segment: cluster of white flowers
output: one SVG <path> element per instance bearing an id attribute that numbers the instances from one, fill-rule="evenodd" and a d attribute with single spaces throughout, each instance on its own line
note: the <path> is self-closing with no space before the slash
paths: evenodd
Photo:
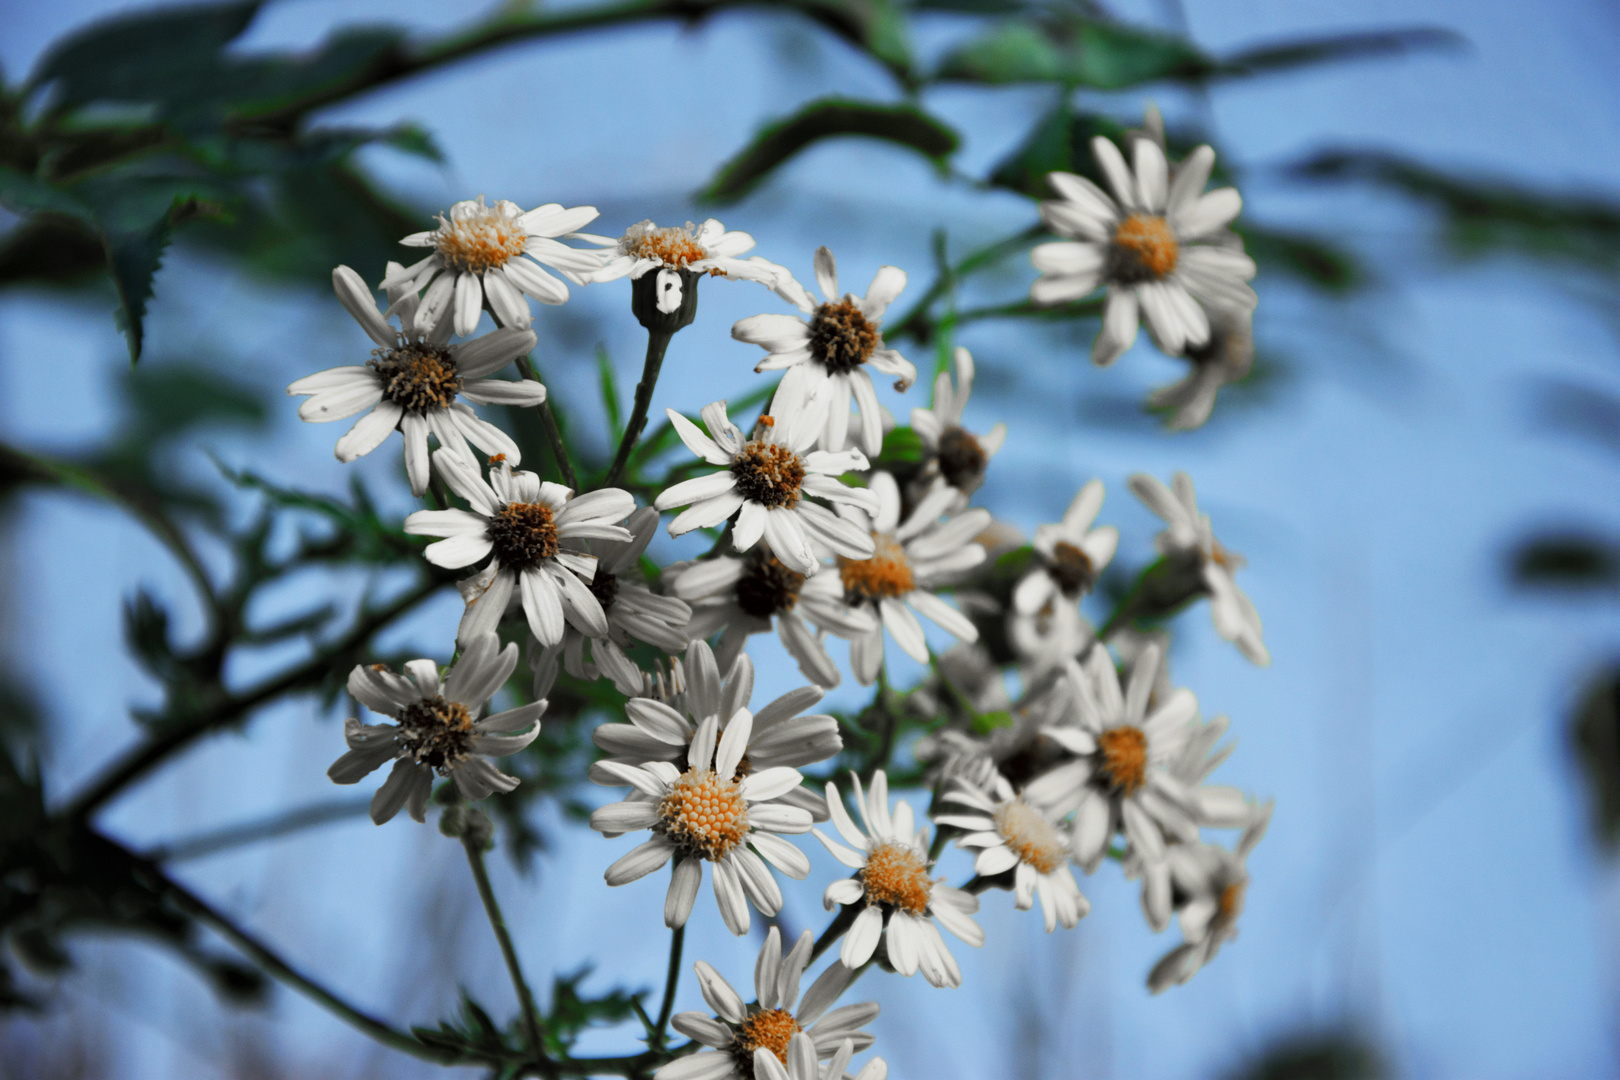
<path id="1" fill-rule="evenodd" d="M 887 416 L 875 397 L 874 369 L 905 392 L 918 373 L 882 336 L 883 315 L 907 284 L 904 271 L 884 265 L 863 296 L 841 293 L 832 252 L 814 253 L 819 302 L 780 265 L 742 256 L 754 241 L 713 221 L 677 229 L 637 223 L 618 241 L 581 233 L 594 208 L 454 205 L 435 230 L 404 239 L 434 253 L 411 267 L 387 267 L 385 311 L 352 269 L 333 272 L 338 297 L 376 346 L 367 364 L 324 371 L 291 385 L 307 421 L 366 414 L 336 446 L 347 462 L 401 431 L 412 491 L 435 502 L 404 519 L 405 533 L 436 538 L 422 553 L 436 567 L 467 572 L 453 666 L 417 659 L 402 674 L 362 665 L 348 679 L 352 697 L 393 724 L 347 723 L 348 750 L 329 771 L 345 785 L 392 761 L 371 808 L 379 825 L 403 809 L 423 821 L 435 775 L 473 801 L 519 784 L 487 759 L 519 752 L 536 737 L 559 668 L 574 680 L 607 680 L 625 699 L 622 721 L 599 725 L 590 781 L 629 790 L 589 819 L 604 837 L 651 833 L 605 869 L 606 884 L 621 887 L 670 865 L 663 920 L 677 931 L 691 918 L 707 864 L 720 919 L 738 936 L 750 929 L 750 908 L 775 917 L 784 900 L 774 872 L 804 880 L 813 862 L 789 837 L 811 832 L 849 872 L 824 889 L 834 920 L 817 949 L 809 932 L 786 954 L 773 927 L 760 954 L 751 1006 L 705 963 L 695 969 L 711 1012 L 675 1015 L 674 1027 L 709 1049 L 663 1064 L 659 1080 L 716 1080 L 724 1076 L 840 1080 L 877 1005 L 830 1006 L 868 964 L 952 988 L 963 978 L 942 933 L 980 947 L 979 892 L 1006 888 L 1022 911 L 1040 901 L 1047 930 L 1074 926 L 1090 909 L 1073 869 L 1090 875 L 1111 855 L 1143 886 L 1144 911 L 1156 931 L 1179 914 L 1184 940 L 1150 974 L 1153 990 L 1188 979 L 1233 934 L 1246 880 L 1244 861 L 1269 819 L 1269 806 L 1206 782 L 1226 720 L 1203 723 L 1192 692 L 1170 687 L 1161 640 L 1135 626 L 1207 595 L 1218 632 L 1258 663 L 1268 662 L 1255 609 L 1232 580 L 1239 561 L 1216 541 L 1186 478 L 1131 477 L 1130 488 L 1165 521 L 1157 561 L 1143 576 L 1153 603 L 1122 608 L 1099 635 L 1079 611 L 1119 546 L 1117 529 L 1094 525 L 1104 499 L 1100 480 L 1085 484 L 1060 523 L 1040 526 L 1029 549 L 1006 553 L 1006 530 L 971 502 L 1007 432 L 963 427 L 975 366 L 964 348 L 935 382 L 932 407 L 911 410 L 915 452 L 885 455 Z M 547 392 L 536 380 L 493 377 L 536 344 L 525 296 L 556 305 L 569 291 L 544 265 L 578 285 L 632 277 L 643 321 L 692 309 L 702 275 L 761 282 L 799 311 L 743 318 L 731 335 L 767 351 L 755 372 L 783 372 L 767 409 L 744 429 L 717 400 L 694 419 L 666 409 L 674 434 L 712 473 L 688 470 L 645 507 L 616 486 L 578 492 L 520 469 L 519 447 L 472 405 L 540 406 Z M 1062 198 L 1041 208 L 1051 227 L 1077 239 L 1036 248 L 1037 300 L 1056 303 L 1107 285 L 1107 312 L 1094 356 L 1108 363 L 1131 344 L 1140 310 L 1165 349 L 1190 354 L 1251 303 L 1252 262 L 1217 235 L 1238 211 L 1235 191 L 1202 192 L 1213 156 L 1203 147 L 1171 171 L 1159 141 L 1136 138 L 1134 173 L 1111 142 L 1095 147 L 1116 199 L 1076 176 L 1052 176 Z M 848 666 L 891 726 L 907 708 L 938 722 L 909 751 L 928 769 L 933 832 L 888 791 L 891 739 L 850 778 L 854 818 L 837 783 L 799 771 L 844 753 L 843 721 L 809 711 L 840 678 L 829 639 L 847 641 Z M 753 711 L 749 636 L 774 629 L 810 683 Z M 715 544 L 703 557 L 643 572 L 662 512 L 670 536 L 707 529 Z M 478 719 L 514 674 L 525 629 L 536 700 Z M 903 696 L 887 680 L 885 638 L 934 674 Z M 972 879 L 957 889 L 934 875 L 947 840 L 975 853 Z M 800 1000 L 800 976 L 842 934 L 836 957 Z M 937 658 L 919 615 L 958 643 Z M 1204 841 L 1203 829 L 1242 830 L 1232 851 Z M 1024 695 L 1009 697 L 1001 667 L 1017 661 Z M 874 1058 L 859 1080 L 879 1080 L 886 1068 Z M 473 337 L 486 309 L 497 328 Z"/>

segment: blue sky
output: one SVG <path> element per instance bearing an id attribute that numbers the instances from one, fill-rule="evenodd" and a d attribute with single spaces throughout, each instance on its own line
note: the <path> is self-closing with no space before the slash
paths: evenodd
<path id="1" fill-rule="evenodd" d="M 1620 645 L 1613 605 L 1527 599 L 1503 584 L 1502 553 L 1530 525 L 1574 521 L 1620 528 L 1612 461 L 1534 422 L 1531 380 L 1554 375 L 1620 390 L 1613 309 L 1574 298 L 1580 283 L 1512 264 L 1451 267 L 1429 255 L 1419 214 L 1354 191 L 1304 192 L 1281 183 L 1275 167 L 1325 144 L 1377 145 L 1529 182 L 1613 192 L 1620 145 L 1616 10 L 1596 3 L 1187 3 L 1193 35 L 1214 50 L 1295 34 L 1431 21 L 1467 34 L 1470 50 L 1217 88 L 1210 104 L 1223 147 L 1246 167 L 1246 215 L 1331 232 L 1372 257 L 1379 281 L 1351 305 L 1328 306 L 1261 272 L 1260 345 L 1286 359 L 1285 376 L 1263 401 L 1232 401 L 1203 432 L 1171 437 L 1107 409 L 1171 378 L 1175 367 L 1143 347 L 1103 372 L 1066 333 L 981 324 L 962 336 L 987 373 L 968 418 L 1011 428 L 980 501 L 1026 529 L 1055 516 L 1090 475 L 1103 478 L 1126 556 L 1145 556 L 1155 522 L 1124 490 L 1128 473 L 1190 471 L 1223 540 L 1250 560 L 1240 579 L 1264 615 L 1274 666 L 1256 671 L 1214 635 L 1202 608 L 1182 619 L 1173 665 L 1210 714 L 1229 713 L 1240 747 L 1219 776 L 1278 800 L 1272 831 L 1255 856 L 1243 937 L 1187 987 L 1150 999 L 1140 982 L 1170 938 L 1151 935 L 1113 866 L 1084 882 L 1094 913 L 1075 931 L 1048 937 L 1003 894 L 985 897 L 986 949 L 957 949 L 968 985 L 954 993 L 875 974 L 860 985 L 885 1005 L 875 1029 L 894 1076 L 1214 1077 L 1282 1030 L 1349 1022 L 1374 1034 L 1405 1077 L 1613 1076 L 1618 877 L 1592 853 L 1562 724 L 1578 680 Z M 801 26 L 740 14 L 691 31 L 654 28 L 517 49 L 364 99 L 331 120 L 424 123 L 450 154 L 446 170 L 377 155 L 375 165 L 401 193 L 427 207 L 472 195 L 600 205 L 603 231 L 700 215 L 687 198 L 763 119 L 828 91 L 894 97 L 886 78 Z M 510 994 L 457 849 L 430 829 L 356 822 L 185 866 L 185 877 L 358 1001 L 419 1023 L 444 1015 L 459 981 L 499 1008 Z M 118 605 L 139 584 L 183 603 L 183 583 L 155 546 L 110 512 L 63 497 L 31 496 L 3 555 L 16 583 L 5 633 L 60 725 L 48 772 L 58 792 L 81 780 L 134 736 L 124 710 L 155 692 L 123 655 Z M 105 1053 L 116 1076 L 236 1076 L 250 1058 L 275 1075 L 410 1076 L 436 1071 L 382 1051 L 287 993 L 264 1016 L 221 1009 L 192 976 L 136 942 L 85 942 L 63 1016 L 4 1027 L 12 1053 L 65 1034 Z M 892 262 L 925 284 L 930 230 L 943 223 L 963 246 L 1027 224 L 1028 204 L 951 185 L 903 154 L 852 142 L 817 148 L 723 218 L 806 279 L 813 247 L 829 242 L 851 283 Z M 151 355 L 212 357 L 273 402 L 289 380 L 355 356 L 358 334 L 330 298 L 240 278 L 197 255 L 177 255 L 159 279 Z M 152 842 L 331 795 L 323 770 L 340 749 L 336 718 L 297 701 L 199 749 L 104 818 L 121 835 Z M 623 845 L 557 826 L 552 848 L 526 880 L 497 859 L 496 877 L 530 970 L 541 978 L 595 959 L 598 984 L 654 985 L 664 963 L 656 884 L 606 891 L 598 875 Z M 0 296 L 1 415 L 10 440 L 44 451 L 81 447 L 115 423 L 123 348 L 102 302 L 15 291 Z M 657 404 L 687 409 L 749 389 L 755 353 L 725 335 L 732 320 L 776 307 L 755 285 L 705 282 L 699 323 L 676 339 Z M 542 370 L 564 400 L 594 401 L 591 349 L 601 339 L 629 385 L 640 346 L 621 288 L 597 287 L 539 318 Z M 173 467 L 207 477 L 205 448 L 311 488 L 342 491 L 349 476 L 329 455 L 336 431 L 299 424 L 287 403 L 264 433 L 205 432 Z M 980 172 L 1011 146 L 1045 99 L 1031 90 L 940 90 L 928 102 L 965 132 L 961 169 Z M 287 2 L 267 11 L 246 47 L 308 43 L 336 23 L 383 19 L 443 27 L 479 10 L 457 5 Z M 15 79 L 53 36 L 113 4 L 6 4 L 0 62 Z M 689 935 L 688 954 L 744 978 L 755 944 L 731 939 L 709 910 Z M 458 614 L 446 599 L 401 632 L 437 655 Z M 763 644 L 756 705 L 800 681 L 779 650 Z M 410 505 L 392 451 L 360 464 L 402 514 Z M 785 911 L 796 926 L 820 925 L 821 861 Z M 935 49 L 963 29 L 947 18 L 925 27 L 923 46 Z M 1157 96 L 1172 124 L 1196 105 L 1168 90 Z M 1031 276 L 1022 268 L 989 288 L 1013 297 Z M 239 677 L 285 656 L 244 657 Z M 1126 117 L 1141 107 L 1133 95 L 1109 100 Z"/>

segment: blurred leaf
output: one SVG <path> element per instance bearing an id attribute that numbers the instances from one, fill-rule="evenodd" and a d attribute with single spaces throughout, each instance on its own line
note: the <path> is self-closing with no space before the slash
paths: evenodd
<path id="1" fill-rule="evenodd" d="M 1597 840 L 1611 850 L 1620 844 L 1620 669 L 1612 668 L 1594 678 L 1588 685 L 1571 721 L 1571 739 L 1577 760 L 1586 779 L 1590 797 L 1593 831 Z"/>
<path id="2" fill-rule="evenodd" d="M 1566 533 L 1545 535 L 1524 541 L 1511 556 L 1511 574 L 1516 583 L 1527 586 L 1581 589 L 1613 589 L 1620 585 L 1620 541 L 1587 534 Z"/>
<path id="3" fill-rule="evenodd" d="M 244 489 L 259 491 L 275 506 L 310 512 L 333 525 L 332 534 L 323 541 L 304 537 L 301 547 L 302 558 L 338 561 L 347 560 L 384 565 L 392 564 L 402 557 L 416 557 L 421 542 L 410 539 L 392 519 L 384 520 L 378 513 L 359 477 L 351 481 L 352 505 L 325 496 L 306 493 L 278 485 L 249 470 L 234 471 L 216 460 L 216 465 L 229 481 Z M 311 620 L 320 621 L 325 615 L 318 611 L 299 618 L 288 632 L 298 633 L 298 624 Z"/>
<path id="4" fill-rule="evenodd" d="M 1551 378 L 1538 380 L 1533 390 L 1534 409 L 1537 419 L 1546 424 L 1589 439 L 1614 452 L 1620 452 L 1620 399 L 1605 389 L 1585 383 L 1576 383 Z"/>
<path id="5" fill-rule="evenodd" d="M 1410 27 L 1406 28 L 1301 39 L 1251 47 L 1230 55 L 1222 61 L 1223 73 L 1231 75 L 1252 75 L 1332 62 L 1391 55 L 1402 55 L 1425 50 L 1459 49 L 1468 45 L 1465 37 L 1451 30 L 1435 27 Z"/>
<path id="6" fill-rule="evenodd" d="M 94 221 L 93 210 L 77 194 L 18 171 L 8 166 L 0 165 L 0 204 L 19 214 L 42 212 L 53 213 L 85 221 Z"/>
<path id="7" fill-rule="evenodd" d="M 1105 183 L 1095 166 L 1090 147 L 1092 137 L 1102 136 L 1117 142 L 1124 142 L 1126 129 L 1115 121 L 1092 113 L 1076 113 L 1065 96 L 1033 126 L 1022 144 L 993 168 L 988 178 L 991 184 L 1019 192 L 1033 199 L 1044 199 L 1053 196 L 1046 179 L 1052 171 L 1063 171 L 1085 176 L 1099 183 Z"/>
<path id="8" fill-rule="evenodd" d="M 1266 1049 L 1250 1064 L 1228 1074 L 1229 1080 L 1381 1080 L 1386 1074 L 1375 1046 L 1352 1032 L 1330 1032 L 1285 1036 Z"/>
<path id="9" fill-rule="evenodd" d="M 1068 86 L 1114 89 L 1167 79 L 1196 79 L 1216 71 L 1216 61 L 1182 38 L 1154 30 L 1073 15 L 1058 17 L 1007 21 L 991 28 L 946 56 L 935 76 L 939 79 L 999 84 L 1026 82 L 1053 82 Z"/>
<path id="10" fill-rule="evenodd" d="M 633 1018 L 636 1004 L 646 991 L 634 994 L 616 988 L 599 997 L 590 997 L 579 992 L 580 985 L 592 972 L 592 967 L 587 964 L 574 972 L 554 977 L 550 1008 L 544 1020 L 544 1039 L 550 1052 L 558 1057 L 569 1054 L 579 1035 L 590 1026 L 615 1024 Z"/>
<path id="11" fill-rule="evenodd" d="M 1284 273 L 1327 292 L 1343 294 L 1354 290 L 1365 281 L 1365 270 L 1351 253 L 1323 238 L 1306 233 L 1276 229 L 1241 220 L 1232 227 L 1245 240 L 1245 251 L 1268 273 Z"/>
<path id="12" fill-rule="evenodd" d="M 611 358 L 604 347 L 599 346 L 597 353 L 600 395 L 606 412 L 609 426 L 608 434 L 610 441 L 617 442 L 622 436 L 623 431 L 620 398 Z"/>
<path id="13" fill-rule="evenodd" d="M 57 284 L 76 284 L 105 272 L 107 264 L 105 248 L 98 234 L 80 220 L 47 213 L 35 215 L 15 226 L 0 242 L 0 285 L 42 282 Z"/>
<path id="14" fill-rule="evenodd" d="M 939 166 L 956 150 L 960 140 L 953 129 L 912 105 L 884 105 L 841 98 L 829 98 L 810 103 L 790 118 L 772 123 L 755 136 L 753 143 L 725 164 L 699 197 L 707 201 L 728 202 L 741 198 L 764 180 L 773 170 L 815 142 L 834 137 L 857 136 L 881 139 L 918 151 Z"/>

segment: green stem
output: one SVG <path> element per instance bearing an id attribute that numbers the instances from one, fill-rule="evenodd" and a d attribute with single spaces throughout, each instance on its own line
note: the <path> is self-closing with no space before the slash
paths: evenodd
<path id="1" fill-rule="evenodd" d="M 665 986 L 659 1014 L 650 1042 L 653 1050 L 662 1052 L 668 1023 L 673 1011 L 675 991 L 678 983 L 684 943 L 684 925 L 675 928 L 672 932 Z"/>
<path id="2" fill-rule="evenodd" d="M 641 379 L 637 386 L 632 413 L 619 444 L 616 455 L 603 483 L 604 487 L 616 487 L 627 468 L 631 454 L 645 426 L 655 386 L 660 373 L 663 360 L 674 331 L 649 329 L 647 350 Z"/>
<path id="3" fill-rule="evenodd" d="M 462 843 L 485 910 L 501 950 L 511 980 L 519 1000 L 532 1054 L 537 1062 L 546 1062 L 540 1019 L 531 991 L 524 975 L 502 913 L 490 882 L 484 860 L 482 830 L 468 830 L 462 834 Z"/>
<path id="4" fill-rule="evenodd" d="M 925 341 L 931 336 L 927 311 L 934 302 L 951 290 L 959 279 L 1022 249 L 1044 234 L 1042 226 L 1033 226 L 1014 235 L 994 242 L 969 254 L 954 266 L 941 273 L 930 287 L 901 319 L 890 323 L 886 329 L 886 337 L 897 338 L 903 335 Z"/>
<path id="5" fill-rule="evenodd" d="M 538 411 L 555 462 L 566 486 L 577 491 L 578 487 L 577 475 L 572 465 L 560 427 L 552 410 L 548 394 L 547 399 L 540 404 Z M 521 356 L 516 361 L 519 371 L 523 378 L 539 382 L 539 378 L 527 356 Z"/>

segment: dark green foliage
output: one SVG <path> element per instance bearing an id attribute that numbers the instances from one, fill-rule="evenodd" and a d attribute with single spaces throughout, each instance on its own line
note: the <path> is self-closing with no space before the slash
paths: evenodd
<path id="1" fill-rule="evenodd" d="M 1348 1032 L 1325 1032 L 1300 1035 L 1280 1040 L 1265 1050 L 1250 1064 L 1227 1075 L 1229 1080 L 1380 1080 L 1387 1075 L 1376 1048 L 1358 1035 Z"/>
<path id="2" fill-rule="evenodd" d="M 1600 843 L 1612 850 L 1620 843 L 1620 669 L 1612 668 L 1591 678 L 1571 719 L 1570 732 L 1572 748 L 1587 783 L 1593 833 Z"/>
<path id="3" fill-rule="evenodd" d="M 558 975 L 553 978 L 550 1007 L 544 1019 L 544 1029 L 547 1048 L 554 1056 L 568 1057 L 579 1035 L 590 1026 L 616 1024 L 634 1018 L 638 1003 L 648 994 L 645 990 L 631 993 L 616 987 L 598 998 L 581 993 L 580 986 L 592 973 L 592 968 L 588 964 L 572 973 Z"/>
<path id="4" fill-rule="evenodd" d="M 1231 55 L 1222 62 L 1223 75 L 1253 75 L 1316 66 L 1326 63 L 1394 55 L 1398 56 L 1421 51 L 1458 50 L 1467 46 L 1466 39 L 1453 31 L 1436 27 L 1414 27 L 1399 29 L 1301 39 L 1252 47 Z"/>
<path id="5" fill-rule="evenodd" d="M 1215 60 L 1182 38 L 1161 32 L 1068 13 L 1046 17 L 1028 17 L 1001 23 L 947 55 L 936 74 L 938 79 L 996 84 L 1046 82 L 1111 90 L 1166 79 L 1196 79 L 1209 76 L 1218 69 Z"/>
<path id="6" fill-rule="evenodd" d="M 828 138 L 851 136 L 874 138 L 914 150 L 941 166 L 957 148 L 960 139 L 949 126 L 912 105 L 882 105 L 842 98 L 829 98 L 810 103 L 792 116 L 763 128 L 748 147 L 725 164 L 700 196 L 714 202 L 732 202 L 750 192 L 774 170 L 812 144 Z"/>
<path id="7" fill-rule="evenodd" d="M 1548 588 L 1613 590 L 1620 586 L 1620 544 L 1614 538 L 1582 533 L 1545 534 L 1523 541 L 1511 556 L 1511 573 L 1517 583 L 1527 586 Z"/>

